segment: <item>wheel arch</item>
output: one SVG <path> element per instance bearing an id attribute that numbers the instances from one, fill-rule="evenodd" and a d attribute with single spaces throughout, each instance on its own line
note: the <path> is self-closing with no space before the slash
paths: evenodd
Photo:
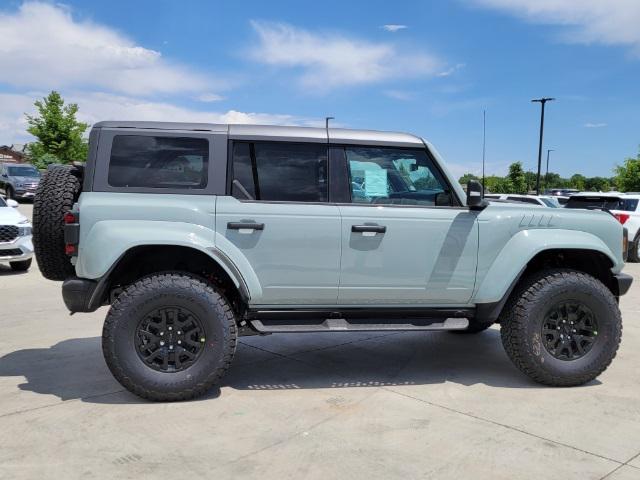
<path id="1" fill-rule="evenodd" d="M 241 273 L 229 258 L 222 252 L 213 247 L 204 250 L 190 246 L 166 244 L 145 244 L 131 247 L 122 253 L 105 274 L 99 280 L 89 302 L 89 312 L 102 305 L 111 303 L 112 298 L 118 295 L 121 290 L 130 284 L 145 276 L 165 271 L 180 271 L 187 272 L 202 278 L 216 286 L 228 299 L 234 308 L 238 311 L 248 304 L 250 299 L 250 292 Z"/>

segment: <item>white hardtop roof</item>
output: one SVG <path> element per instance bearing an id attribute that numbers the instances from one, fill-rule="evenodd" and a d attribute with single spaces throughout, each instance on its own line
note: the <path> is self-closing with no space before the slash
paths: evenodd
<path id="1" fill-rule="evenodd" d="M 191 131 L 219 133 L 227 133 L 230 139 L 247 140 L 269 140 L 288 141 L 321 142 L 376 145 L 386 145 L 410 147 L 423 147 L 425 142 L 419 137 L 408 133 L 336 128 L 328 128 L 328 137 L 326 128 L 292 126 L 228 124 L 187 123 L 169 122 L 129 121 L 103 121 L 95 124 L 93 128 L 125 128 L 138 129 Z"/>

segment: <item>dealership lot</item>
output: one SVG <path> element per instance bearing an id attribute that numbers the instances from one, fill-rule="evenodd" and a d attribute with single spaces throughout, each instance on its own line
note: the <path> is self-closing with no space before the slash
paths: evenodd
<path id="1" fill-rule="evenodd" d="M 613 364 L 598 380 L 581 388 L 553 389 L 536 385 L 515 369 L 503 352 L 497 327 L 475 336 L 420 332 L 277 335 L 241 338 L 232 368 L 220 387 L 195 402 L 153 405 L 126 392 L 110 375 L 100 353 L 100 334 L 106 309 L 70 317 L 61 301 L 60 284 L 44 280 L 35 267 L 24 275 L 0 266 L 0 432 L 0 478 L 155 478 L 166 475 L 257 478 L 492 478 L 585 478 L 640 479 L 640 264 L 629 264 L 626 269 L 638 281 L 621 303 L 624 322 L 623 344 Z M 32 205 L 22 204 L 19 209 L 30 215 Z"/>

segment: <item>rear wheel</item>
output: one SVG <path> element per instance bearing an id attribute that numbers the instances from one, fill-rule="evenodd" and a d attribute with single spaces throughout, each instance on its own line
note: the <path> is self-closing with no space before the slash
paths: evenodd
<path id="1" fill-rule="evenodd" d="M 27 259 L 29 260 L 20 261 L 10 262 L 10 267 L 15 271 L 27 271 L 30 267 L 32 263 L 32 259 Z"/>
<path id="2" fill-rule="evenodd" d="M 501 317 L 501 336 L 504 347 L 509 357 L 520 370 L 537 382 L 552 386 L 574 386 L 583 384 L 594 379 L 607 368 L 615 356 L 621 339 L 622 324 L 620 312 L 614 295 L 598 280 L 584 273 L 565 269 L 547 269 L 526 279 L 509 301 Z"/>
<path id="3" fill-rule="evenodd" d="M 33 238 L 34 250 L 38 265 L 43 276 L 50 280 L 62 281 L 76 274 L 75 270 L 64 250 L 64 215 L 71 209 L 78 198 L 81 190 L 81 182 L 74 167 L 64 165 L 51 165 L 41 180 L 34 198 L 33 217 Z"/>
<path id="4" fill-rule="evenodd" d="M 113 375 L 127 389 L 138 396 L 155 401 L 174 401 L 191 399 L 203 394 L 219 381 L 230 365 L 236 346 L 237 327 L 234 314 L 227 300 L 203 280 L 185 274 L 167 273 L 144 278 L 127 287 L 114 303 L 107 316 L 103 330 L 103 351 L 106 362 Z"/>

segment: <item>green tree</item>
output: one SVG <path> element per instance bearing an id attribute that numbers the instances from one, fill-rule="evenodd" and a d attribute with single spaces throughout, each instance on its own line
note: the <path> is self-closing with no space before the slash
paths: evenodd
<path id="1" fill-rule="evenodd" d="M 465 173 L 464 175 L 459 178 L 459 182 L 461 185 L 465 185 L 471 180 L 481 181 L 481 179 L 477 176 L 471 173 Z"/>
<path id="2" fill-rule="evenodd" d="M 569 180 L 570 187 L 573 188 L 583 191 L 586 187 L 586 177 L 580 174 L 574 174 Z"/>
<path id="3" fill-rule="evenodd" d="M 622 165 L 616 166 L 614 170 L 616 174 L 615 182 L 619 191 L 640 191 L 640 152 L 636 158 L 627 158 Z"/>
<path id="4" fill-rule="evenodd" d="M 513 162 L 509 167 L 509 172 L 507 177 L 511 184 L 512 191 L 507 193 L 527 194 L 527 180 L 521 162 Z"/>
<path id="5" fill-rule="evenodd" d="M 48 163 L 68 163 L 78 160 L 83 161 L 87 158 L 88 148 L 87 141 L 82 137 L 88 126 L 87 124 L 80 122 L 75 118 L 79 107 L 75 104 L 69 104 L 65 105 L 64 100 L 58 92 L 52 91 L 48 96 L 41 100 L 37 100 L 35 104 L 38 114 L 34 116 L 26 115 L 28 126 L 27 131 L 38 140 L 29 144 L 28 153 L 33 163 L 40 168 L 45 168 Z"/>

